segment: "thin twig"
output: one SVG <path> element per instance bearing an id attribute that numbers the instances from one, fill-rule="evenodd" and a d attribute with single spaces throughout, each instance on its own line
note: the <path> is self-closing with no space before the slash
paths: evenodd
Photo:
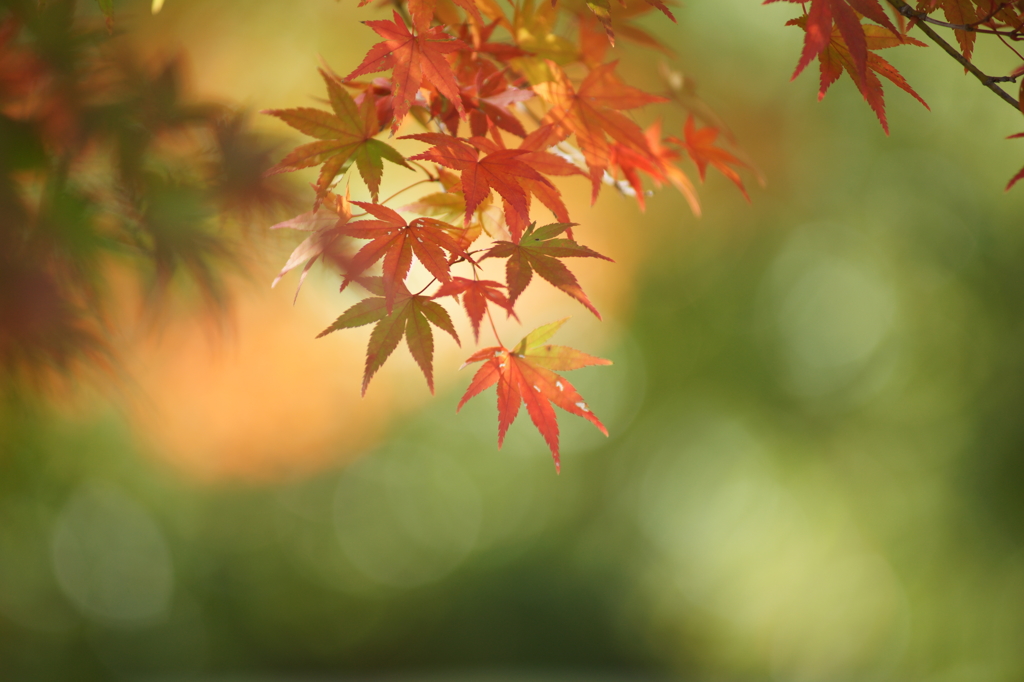
<path id="1" fill-rule="evenodd" d="M 505 348 L 504 344 L 501 340 L 490 312 L 490 305 L 485 308 L 487 315 L 494 336 L 500 347 Z"/>
<path id="2" fill-rule="evenodd" d="M 379 203 L 380 206 L 387 203 L 406 191 L 424 183 L 432 182 L 435 180 L 427 178 L 417 181 L 399 190 L 390 196 Z"/>
<path id="3" fill-rule="evenodd" d="M 996 84 L 1000 78 L 989 76 L 980 70 L 975 65 L 941 37 L 933 28 L 921 20 L 927 16 L 923 13 L 915 10 L 902 0 L 888 0 L 886 1 L 904 16 L 914 19 L 918 19 L 916 26 L 973 75 L 984 85 L 1013 107 L 1019 111 L 1019 105 L 1017 100 L 1006 92 Z"/>

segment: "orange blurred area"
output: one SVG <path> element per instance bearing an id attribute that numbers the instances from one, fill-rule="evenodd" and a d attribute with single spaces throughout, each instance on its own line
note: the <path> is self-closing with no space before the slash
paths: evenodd
<path id="1" fill-rule="evenodd" d="M 220 336 L 212 332 L 203 312 L 193 312 L 188 320 L 177 320 L 132 348 L 129 370 L 143 395 L 132 407 L 133 424 L 147 448 L 191 475 L 203 480 L 234 478 L 259 481 L 291 477 L 351 459 L 373 443 L 394 413 L 395 382 L 380 381 L 366 399 L 359 398 L 362 340 L 341 335 L 312 342 L 325 323 L 309 306 L 292 307 L 289 291 L 254 291 L 254 283 L 235 284 L 236 300 L 231 311 L 230 334 Z"/>
<path id="2" fill-rule="evenodd" d="M 154 335 L 144 334 L 128 352 L 127 368 L 141 395 L 130 412 L 133 426 L 145 448 L 198 480 L 268 481 L 304 475 L 356 459 L 387 434 L 389 424 L 431 397 L 403 342 L 372 382 L 364 399 L 359 394 L 369 327 L 313 338 L 358 298 L 338 295 L 334 275 L 311 276 L 294 308 L 291 295 L 298 276 L 293 272 L 272 292 L 267 285 L 303 235 L 290 233 L 277 240 L 254 239 L 264 264 L 248 278 L 231 283 L 232 307 L 227 335 L 213 334 L 203 311 L 179 312 Z M 353 23 L 353 8 L 342 3 L 205 3 L 175 0 L 156 15 L 128 16 L 133 44 L 153 62 L 181 52 L 185 58 L 188 94 L 198 97 L 228 98 L 254 108 L 317 106 L 324 87 L 316 69 L 320 57 L 341 72 L 347 71 L 376 39 L 372 31 L 357 26 L 339 42 L 337 26 Z M 522 324 L 494 316 L 504 343 L 509 346 L 533 328 L 562 317 L 575 316 L 559 339 L 597 354 L 619 330 L 616 321 L 630 304 L 636 266 L 649 236 L 643 231 L 635 202 L 606 187 L 597 207 L 591 207 L 585 180 L 560 184 L 571 214 L 581 223 L 576 239 L 616 260 L 615 264 L 580 258 L 569 264 L 607 321 L 599 323 L 585 309 L 538 278 L 517 305 Z M 439 393 L 460 389 L 469 379 L 455 371 L 473 350 L 470 326 L 452 298 L 444 301 L 458 328 L 463 348 L 436 334 L 435 379 Z M 302 140 L 278 121 L 258 115 L 256 125 L 287 140 L 281 153 Z M 411 176 L 390 165 L 385 171 L 382 197 L 401 189 Z M 486 276 L 504 281 L 500 263 Z M 492 345 L 491 333 L 482 331 L 480 344 Z M 550 215 L 535 215 L 542 225 Z"/>

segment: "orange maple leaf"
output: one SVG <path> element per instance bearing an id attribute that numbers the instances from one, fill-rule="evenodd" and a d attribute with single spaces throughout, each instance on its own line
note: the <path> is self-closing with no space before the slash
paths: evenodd
<path id="1" fill-rule="evenodd" d="M 383 278 L 384 296 L 389 313 L 399 291 L 399 286 L 408 273 L 414 253 L 420 263 L 435 277 L 444 283 L 450 279 L 448 258 L 443 250 L 460 257 L 470 259 L 458 241 L 451 236 L 452 227 L 438 220 L 427 218 L 418 218 L 409 223 L 394 210 L 381 205 L 362 202 L 352 202 L 374 216 L 377 220 L 366 220 L 350 223 L 344 227 L 344 234 L 362 239 L 371 239 L 353 258 L 341 288 L 345 288 L 349 282 L 383 257 Z"/>
<path id="2" fill-rule="evenodd" d="M 695 124 L 694 117 L 689 115 L 685 124 L 683 140 L 673 137 L 667 139 L 683 147 L 697 166 L 701 180 L 705 180 L 707 167 L 709 164 L 713 166 L 734 183 L 749 202 L 750 198 L 739 175 L 731 166 L 749 167 L 748 164 L 726 150 L 714 145 L 720 131 L 711 125 L 698 129 Z"/>
<path id="3" fill-rule="evenodd" d="M 554 371 L 566 371 L 593 365 L 612 365 L 611 361 L 595 357 L 568 347 L 551 345 L 546 343 L 565 322 L 567 318 L 538 328 L 529 334 L 511 351 L 501 346 L 482 349 L 468 358 L 466 364 L 483 361 L 484 365 L 476 373 L 458 406 L 457 411 L 469 400 L 497 383 L 497 400 L 499 417 L 498 444 L 500 448 L 509 427 L 517 417 L 521 404 L 525 403 L 531 419 L 551 450 L 557 470 L 560 470 L 559 430 L 553 404 L 570 413 L 588 420 L 607 436 L 607 430 L 572 385 Z"/>
<path id="4" fill-rule="evenodd" d="M 434 12 L 437 0 L 408 0 L 408 7 L 415 27 L 419 30 L 424 30 L 428 29 L 434 16 Z M 452 2 L 460 6 L 479 23 L 483 25 L 484 21 L 474 1 L 475 0 L 452 0 Z"/>
<path id="5" fill-rule="evenodd" d="M 592 184 L 592 200 L 596 200 L 604 172 L 610 167 L 612 160 L 611 139 L 644 156 L 653 157 L 646 138 L 640 126 L 620 112 L 653 103 L 666 102 L 664 98 L 652 95 L 622 83 L 613 73 L 618 62 L 612 62 L 593 68 L 576 89 L 559 66 L 549 61 L 548 66 L 554 77 L 553 81 L 537 84 L 533 89 L 552 106 L 544 120 L 566 134 L 575 134 L 581 151 L 588 165 Z"/>

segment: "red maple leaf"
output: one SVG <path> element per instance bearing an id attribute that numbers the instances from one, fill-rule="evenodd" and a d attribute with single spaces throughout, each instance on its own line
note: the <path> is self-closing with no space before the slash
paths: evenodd
<path id="1" fill-rule="evenodd" d="M 878 118 L 887 135 L 889 131 L 885 110 L 884 94 L 878 75 L 882 75 L 898 87 L 911 95 L 927 108 L 927 104 L 913 89 L 896 69 L 884 59 L 872 51 L 887 48 L 902 44 L 910 44 L 924 47 L 926 44 L 909 37 L 898 37 L 880 27 L 865 25 L 866 44 L 869 50 L 867 61 L 868 70 L 862 78 L 853 65 L 851 54 L 839 30 L 833 30 L 831 41 L 819 56 L 821 70 L 819 100 L 823 98 L 827 90 L 842 74 L 844 70 L 851 76 L 863 96 Z M 800 25 L 799 20 L 795 21 L 796 25 Z"/>
<path id="2" fill-rule="evenodd" d="M 1022 168 L 1008 183 L 1004 191 L 1008 191 L 1019 181 L 1024 178 L 1024 168 Z M 1024 138 L 1024 133 L 1018 133 L 1011 135 L 1006 139 L 1015 139 Z"/>
<path id="3" fill-rule="evenodd" d="M 497 400 L 499 417 L 498 444 L 500 448 L 509 427 L 517 417 L 521 404 L 525 403 L 531 419 L 549 446 L 555 462 L 556 470 L 560 470 L 559 441 L 559 430 L 553 404 L 570 413 L 588 420 L 607 436 L 607 430 L 572 385 L 554 371 L 566 371 L 593 365 L 611 365 L 610 361 L 592 356 L 568 347 L 551 345 L 546 343 L 566 320 L 565 319 L 538 328 L 529 334 L 511 351 L 501 346 L 482 349 L 468 358 L 466 364 L 483 361 L 484 365 L 476 373 L 458 406 L 457 411 L 469 400 L 497 383 Z"/>
<path id="4" fill-rule="evenodd" d="M 475 342 L 479 340 L 479 329 L 483 318 L 487 311 L 488 300 L 505 309 L 509 315 L 518 319 L 508 298 L 499 290 L 505 286 L 490 280 L 475 280 L 459 277 L 455 277 L 448 282 L 444 283 L 438 291 L 434 294 L 433 298 L 462 295 L 462 302 L 470 319 L 473 329 Z"/>
<path id="5" fill-rule="evenodd" d="M 493 125 L 520 137 L 526 137 L 527 133 L 519 119 L 508 109 L 511 104 L 525 101 L 535 96 L 531 90 L 511 87 L 503 72 L 491 63 L 486 61 L 478 61 L 474 71 L 459 80 L 463 83 L 461 91 L 462 103 L 469 119 L 471 134 L 475 136 L 485 136 Z M 444 100 L 439 100 L 433 112 L 444 124 L 448 131 L 454 136 L 458 136 L 459 118 L 455 109 Z"/>
<path id="6" fill-rule="evenodd" d="M 440 281 L 445 282 L 450 279 L 448 258 L 443 250 L 463 258 L 470 259 L 464 249 L 452 235 L 452 226 L 432 218 L 418 218 L 409 223 L 397 212 L 385 206 L 363 202 L 352 202 L 378 219 L 349 223 L 344 229 L 344 234 L 362 239 L 371 239 L 353 258 L 341 288 L 345 288 L 349 282 L 383 257 L 383 283 L 386 308 L 390 312 L 400 290 L 399 286 L 408 273 L 414 254 L 427 270 Z"/>
<path id="7" fill-rule="evenodd" d="M 810 0 L 811 6 L 806 16 L 806 34 L 802 53 L 791 79 L 795 79 L 812 60 L 828 47 L 833 35 L 833 23 L 847 46 L 855 72 L 863 77 L 867 74 L 868 49 L 863 26 L 857 12 L 889 30 L 894 36 L 900 36 L 899 32 L 891 23 L 877 0 Z M 808 0 L 784 0 L 790 2 L 805 5 Z M 763 4 L 770 4 L 781 0 L 765 0 Z"/>
<path id="8" fill-rule="evenodd" d="M 939 6 L 941 6 L 947 22 L 958 25 L 966 25 L 976 23 L 980 17 L 974 4 L 969 0 L 918 0 L 917 7 L 918 11 L 932 12 Z M 957 29 L 954 33 L 965 57 L 970 61 L 977 32 Z M 988 16 L 990 7 L 983 11 L 983 16 Z"/>
<path id="9" fill-rule="evenodd" d="M 506 273 L 510 301 L 513 305 L 530 282 L 534 272 L 581 303 L 600 319 L 600 314 L 583 291 L 575 277 L 559 259 L 569 257 L 587 257 L 613 260 L 569 239 L 558 237 L 573 226 L 568 223 L 557 223 L 538 228 L 533 223 L 518 242 L 499 241 L 481 258 L 507 258 Z"/>
<path id="10" fill-rule="evenodd" d="M 545 150 L 560 141 L 560 137 L 550 125 L 545 125 L 526 136 L 518 148 L 523 154 L 516 158 L 528 167 L 543 175 L 565 176 L 584 173 L 578 167 L 561 157 Z M 535 196 L 552 212 L 558 222 L 570 223 L 568 211 L 561 198 L 561 192 L 548 180 L 539 181 L 531 177 L 521 176 L 516 179 L 526 192 L 527 209 L 525 213 L 513 209 L 507 201 L 503 199 L 505 221 L 513 241 L 517 242 L 529 225 L 530 196 Z M 492 128 L 491 133 L 494 141 L 475 137 L 470 140 L 482 151 L 492 153 L 506 148 L 501 134 Z"/>
<path id="11" fill-rule="evenodd" d="M 412 33 L 396 10 L 393 21 L 379 20 L 364 22 L 386 40 L 371 47 L 361 64 L 344 79 L 349 80 L 361 75 L 392 69 L 393 104 L 395 117 L 392 126 L 392 133 L 397 131 L 424 79 L 450 100 L 464 119 L 466 114 L 462 104 L 458 84 L 445 55 L 469 47 L 462 42 L 448 35 L 441 25 Z"/>
<path id="12" fill-rule="evenodd" d="M 493 188 L 523 219 L 528 220 L 529 213 L 527 192 L 520 181 L 531 181 L 550 186 L 550 182 L 522 159 L 529 151 L 520 149 L 496 149 L 492 142 L 482 138 L 461 139 L 438 133 L 423 133 L 404 137 L 414 139 L 436 145 L 425 152 L 410 158 L 416 160 L 427 160 L 460 172 L 461 188 L 466 200 L 465 224 L 468 225 L 474 210 L 489 194 Z M 480 159 L 480 147 L 490 152 Z"/>

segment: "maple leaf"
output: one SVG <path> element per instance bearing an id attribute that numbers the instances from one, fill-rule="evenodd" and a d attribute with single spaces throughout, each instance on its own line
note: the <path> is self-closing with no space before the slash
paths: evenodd
<path id="1" fill-rule="evenodd" d="M 553 29 L 560 16 L 556 5 L 545 0 L 524 0 L 513 4 L 515 11 L 510 33 L 520 49 L 535 56 L 536 61 L 534 65 L 543 65 L 545 58 L 564 63 L 575 60 L 579 57 L 576 47 L 568 40 L 558 35 Z"/>
<path id="2" fill-rule="evenodd" d="M 433 19 L 436 4 L 438 0 L 408 0 L 408 8 L 413 21 L 414 26 L 419 30 L 423 31 L 428 29 Z M 463 8 L 467 13 L 475 18 L 482 25 L 484 21 L 474 1 L 475 0 L 452 0 L 452 2 Z"/>
<path id="3" fill-rule="evenodd" d="M 660 171 L 660 176 L 654 176 L 655 182 L 670 182 L 686 199 L 694 215 L 699 218 L 701 214 L 701 207 L 693 184 L 688 176 L 678 167 L 673 162 L 681 156 L 676 151 L 662 144 L 661 133 L 661 121 L 655 121 L 645 132 L 648 142 L 656 160 Z"/>
<path id="4" fill-rule="evenodd" d="M 399 291 L 393 307 L 382 297 L 367 298 L 349 308 L 330 326 L 317 336 L 317 339 L 340 329 L 353 328 L 376 323 L 370 335 L 361 394 L 365 395 L 369 383 L 376 372 L 386 361 L 404 336 L 411 354 L 425 376 L 430 392 L 434 392 L 432 367 L 433 353 L 433 337 L 431 324 L 447 332 L 461 345 L 449 315 L 443 307 L 427 296 L 411 295 L 403 284 L 398 282 Z"/>
<path id="5" fill-rule="evenodd" d="M 918 0 L 917 7 L 918 11 L 933 12 L 937 7 L 941 6 L 947 22 L 959 25 L 966 25 L 976 23 L 979 19 L 977 9 L 970 0 Z M 957 29 L 954 32 L 965 58 L 971 59 L 976 36 L 976 32 Z"/>
<path id="6" fill-rule="evenodd" d="M 497 383 L 497 401 L 499 417 L 498 444 L 500 448 L 509 427 L 517 417 L 521 404 L 525 403 L 531 419 L 551 450 L 555 463 L 556 471 L 560 471 L 559 430 L 553 404 L 570 413 L 588 420 L 607 436 L 607 429 L 593 413 L 571 383 L 556 373 L 594 365 L 612 365 L 611 361 L 595 357 L 568 347 L 551 345 L 546 343 L 567 320 L 564 319 L 538 328 L 529 334 L 511 351 L 501 346 L 482 349 L 468 358 L 466 364 L 484 362 L 475 375 L 457 407 L 457 412 L 469 400 Z"/>
<path id="7" fill-rule="evenodd" d="M 610 4 L 612 24 L 618 35 L 644 46 L 658 50 L 670 56 L 674 56 L 674 52 L 650 34 L 628 20 L 652 10 L 655 6 L 639 1 Z M 611 44 L 607 31 L 608 27 L 604 25 L 592 11 L 576 11 L 579 36 L 581 60 L 592 67 L 602 63 Z"/>
<path id="8" fill-rule="evenodd" d="M 372 240 L 359 250 L 353 258 L 341 288 L 345 289 L 349 282 L 383 257 L 383 287 L 387 310 L 390 312 L 401 289 L 401 283 L 408 273 L 414 253 L 420 262 L 434 277 L 443 282 L 450 280 L 448 257 L 444 253 L 444 249 L 456 256 L 472 260 L 452 234 L 453 226 L 430 218 L 418 218 L 409 223 L 394 210 L 381 205 L 362 202 L 351 202 L 378 219 L 358 221 L 346 224 L 344 234 L 357 238 Z"/>
<path id="9" fill-rule="evenodd" d="M 413 212 L 426 216 L 434 217 L 446 222 L 463 219 L 465 211 L 465 199 L 461 192 L 451 191 L 434 193 L 422 196 L 416 201 L 400 208 L 404 211 Z M 500 210 L 495 210 L 489 197 L 478 206 L 474 212 L 473 219 L 468 227 L 461 228 L 457 241 L 466 250 L 484 231 L 491 235 L 492 231 L 485 228 L 485 217 L 491 222 L 496 223 L 500 222 Z"/>
<path id="10" fill-rule="evenodd" d="M 530 282 L 534 272 L 554 286 L 578 301 L 600 319 L 600 314 L 583 291 L 575 277 L 559 259 L 570 257 L 586 257 L 613 260 L 569 239 L 557 237 L 572 227 L 572 223 L 556 223 L 537 228 L 534 222 L 517 242 L 497 241 L 482 258 L 507 258 L 506 273 L 510 304 L 514 304 Z"/>
<path id="11" fill-rule="evenodd" d="M 618 143 L 613 143 L 611 150 L 611 154 L 609 175 L 613 178 L 617 177 L 617 171 L 621 171 L 628 187 L 616 180 L 616 184 L 623 193 L 630 194 L 635 198 L 641 211 L 645 211 L 645 191 L 638 171 L 643 171 L 656 180 L 660 179 L 661 173 L 654 160 L 645 155 L 641 155 L 627 147 Z"/>
<path id="12" fill-rule="evenodd" d="M 867 17 L 889 30 L 893 35 L 900 36 L 899 32 L 891 23 L 877 0 L 810 0 L 811 6 L 805 18 L 805 40 L 802 53 L 791 79 L 795 79 L 811 61 L 828 47 L 833 35 L 833 21 L 848 50 L 855 72 L 865 78 L 868 72 L 868 50 L 864 28 L 857 13 Z M 793 3 L 806 4 L 806 0 L 784 0 Z M 763 4 L 770 4 L 781 0 L 765 0 Z"/>
<path id="13" fill-rule="evenodd" d="M 527 192 L 519 180 L 531 180 L 551 187 L 551 183 L 521 158 L 529 151 L 518 149 L 496 149 L 488 141 L 481 138 L 472 138 L 468 141 L 438 133 L 423 133 L 402 137 L 414 139 L 436 145 L 427 151 L 409 158 L 416 160 L 427 160 L 460 172 L 461 178 L 461 187 L 466 203 L 466 211 L 464 221 L 467 227 L 476 207 L 494 190 L 525 220 L 529 216 Z M 491 152 L 480 159 L 478 145 Z"/>
<path id="14" fill-rule="evenodd" d="M 475 280 L 459 277 L 455 277 L 448 282 L 444 283 L 438 291 L 434 294 L 433 298 L 462 295 L 462 302 L 470 319 L 473 328 L 474 340 L 479 342 L 479 328 L 487 309 L 488 300 L 505 309 L 509 315 L 518 319 L 507 297 L 499 289 L 505 286 L 490 280 Z"/>
<path id="15" fill-rule="evenodd" d="M 424 79 L 451 101 L 463 119 L 467 115 L 462 104 L 458 83 L 445 55 L 461 49 L 469 49 L 466 44 L 448 35 L 441 26 L 410 32 L 401 16 L 395 11 L 393 21 L 379 20 L 363 22 L 385 39 L 371 48 L 360 65 L 346 77 L 346 81 L 361 75 L 392 69 L 392 78 L 394 118 L 391 129 L 393 133 L 397 131 Z"/>
<path id="16" fill-rule="evenodd" d="M 647 173 L 658 188 L 667 183 L 673 184 L 686 198 L 695 216 L 700 217 L 701 211 L 695 188 L 687 175 L 673 163 L 681 155 L 663 144 L 661 134 L 661 122 L 656 120 L 645 132 L 652 156 L 640 155 L 628 147 L 617 143 L 613 143 L 610 177 L 617 178 L 616 171 L 621 171 L 625 179 L 625 185 L 616 179 L 615 183 L 623 193 L 631 194 L 636 198 L 641 211 L 645 210 L 645 192 L 639 172 Z M 670 136 L 669 141 L 676 140 Z"/>
<path id="17" fill-rule="evenodd" d="M 516 180 L 526 192 L 527 208 L 525 212 L 514 210 L 503 197 L 505 222 L 513 241 L 517 242 L 529 224 L 530 197 L 535 196 L 552 212 L 558 222 L 569 223 L 570 219 L 567 209 L 562 201 L 560 191 L 547 180 L 541 181 L 531 177 L 519 176 Z M 560 141 L 560 137 L 549 124 L 539 128 L 525 137 L 518 149 L 523 154 L 516 159 L 542 175 L 565 176 L 584 173 L 575 165 L 560 157 L 545 150 Z M 491 129 L 493 141 L 482 138 L 471 138 L 471 142 L 480 150 L 490 153 L 505 149 L 504 142 L 498 131 Z"/>
<path id="18" fill-rule="evenodd" d="M 610 0 L 584 0 L 585 4 L 592 14 L 602 25 L 605 31 L 608 43 L 613 46 L 615 45 L 615 32 L 613 26 L 613 12 Z M 669 19 L 675 23 L 676 19 L 663 1 L 659 0 L 644 0 L 648 5 L 647 9 L 656 8 L 663 12 Z M 620 0 L 622 5 L 626 4 L 624 0 Z"/>
<path id="19" fill-rule="evenodd" d="M 335 77 L 346 86 L 359 92 L 353 97 L 358 107 L 367 99 L 373 101 L 377 114 L 378 122 L 382 129 L 389 126 L 394 120 L 393 100 L 391 79 L 382 77 L 378 77 L 369 82 L 354 80 L 342 81 L 340 76 Z M 425 99 L 423 102 L 415 101 L 414 104 L 425 104 Z"/>
<path id="20" fill-rule="evenodd" d="M 512 104 L 529 100 L 536 95 L 530 90 L 510 86 L 503 72 L 490 62 L 479 61 L 472 72 L 467 71 L 460 80 L 464 83 L 461 90 L 462 104 L 468 115 L 472 136 L 483 136 L 487 134 L 491 126 L 496 126 L 520 137 L 526 137 L 527 133 L 519 119 L 507 108 Z M 459 118 L 455 109 L 450 106 L 438 106 L 433 113 L 438 117 L 453 136 L 458 135 Z M 441 99 L 438 104 L 445 103 Z"/>
<path id="21" fill-rule="evenodd" d="M 876 74 L 882 75 L 898 87 L 912 96 L 928 109 L 928 105 L 913 89 L 893 66 L 872 51 L 904 44 L 910 44 L 925 47 L 927 44 L 906 36 L 897 36 L 880 27 L 865 25 L 866 46 L 870 51 L 867 57 L 867 71 L 863 79 L 857 72 L 850 53 L 841 33 L 836 28 L 832 31 L 830 44 L 819 55 L 821 74 L 819 100 L 824 97 L 829 87 L 840 77 L 844 70 L 851 76 L 863 96 L 878 118 L 886 134 L 890 134 L 885 112 L 884 95 L 881 82 Z M 802 19 L 797 19 L 787 23 L 802 26 Z"/>
<path id="22" fill-rule="evenodd" d="M 458 175 L 441 166 L 435 166 L 434 171 L 444 191 L 425 195 L 410 204 L 403 206 L 401 210 L 437 218 L 449 223 L 462 223 L 466 209 L 465 198 L 460 189 L 461 183 Z M 502 219 L 502 210 L 489 195 L 475 209 L 469 226 L 460 229 L 461 234 L 457 235 L 458 242 L 467 249 L 483 233 L 490 235 L 498 233 Z"/>
<path id="23" fill-rule="evenodd" d="M 697 166 L 701 181 L 705 181 L 707 165 L 712 165 L 735 184 L 749 202 L 750 198 L 739 175 L 731 166 L 750 167 L 746 163 L 724 149 L 714 145 L 719 133 L 716 127 L 708 126 L 697 130 L 693 115 L 689 115 L 684 126 L 684 140 L 672 137 L 668 139 L 684 148 Z"/>
<path id="24" fill-rule="evenodd" d="M 574 88 L 562 69 L 550 61 L 548 65 L 554 77 L 553 81 L 537 84 L 533 89 L 552 106 L 545 120 L 566 133 L 574 134 L 589 168 L 592 185 L 592 200 L 596 200 L 603 174 L 611 166 L 610 138 L 641 155 L 652 156 L 646 137 L 638 125 L 620 112 L 649 104 L 667 101 L 663 98 L 649 94 L 620 82 L 613 72 L 618 62 L 611 62 L 592 69 L 578 87 Z"/>
<path id="25" fill-rule="evenodd" d="M 508 28 L 507 23 L 504 19 L 504 14 L 497 10 L 500 16 L 490 24 L 482 25 L 463 24 L 459 31 L 459 38 L 471 47 L 471 52 L 459 52 L 460 56 L 470 58 L 465 60 L 467 65 L 478 62 L 478 55 L 482 53 L 490 56 L 499 62 L 506 63 L 513 59 L 527 56 L 528 53 L 513 45 L 505 43 L 492 42 L 490 39 L 497 26 L 502 25 Z"/>
<path id="26" fill-rule="evenodd" d="M 1024 168 L 1022 168 L 1008 183 L 1003 191 L 1008 191 L 1019 181 L 1024 178 Z M 1018 133 L 1011 135 L 1006 139 L 1015 139 L 1024 138 L 1024 133 Z"/>
<path id="27" fill-rule="evenodd" d="M 292 127 L 321 141 L 300 146 L 267 172 L 268 175 L 324 164 L 316 185 L 318 201 L 325 197 L 334 178 L 355 163 L 375 202 L 383 173 L 383 159 L 408 168 L 405 159 L 389 145 L 373 138 L 380 132 L 375 104 L 368 96 L 358 105 L 339 83 L 322 69 L 320 72 L 326 83 L 334 114 L 314 108 L 301 108 L 281 110 L 266 110 L 262 112 L 279 118 Z"/>
<path id="28" fill-rule="evenodd" d="M 285 265 L 272 283 L 272 289 L 290 271 L 305 261 L 305 266 L 302 271 L 295 295 L 296 301 L 302 285 L 309 271 L 318 258 L 325 253 L 342 234 L 342 229 L 351 218 L 350 202 L 347 196 L 342 197 L 329 192 L 323 203 L 331 210 L 311 211 L 286 221 L 275 224 L 269 229 L 279 229 L 286 228 L 313 232 L 295 248 Z"/>

